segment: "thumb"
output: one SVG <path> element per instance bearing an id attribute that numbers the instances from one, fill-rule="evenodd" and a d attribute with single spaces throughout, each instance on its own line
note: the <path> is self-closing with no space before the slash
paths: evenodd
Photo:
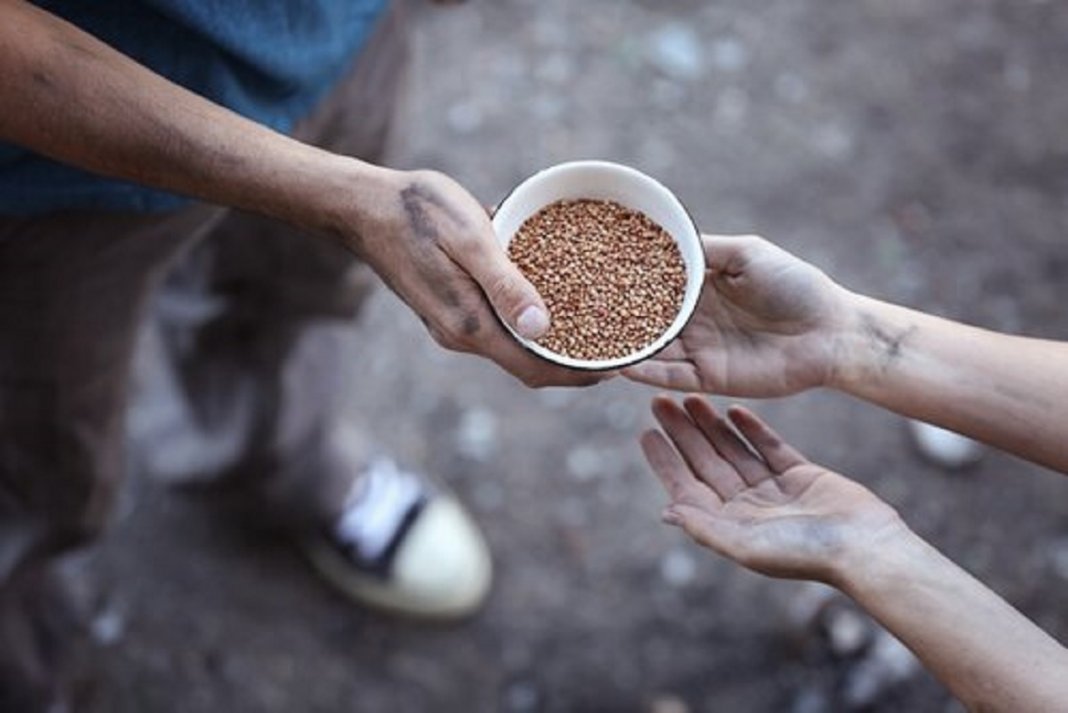
<path id="1" fill-rule="evenodd" d="M 741 275 L 756 253 L 767 241 L 756 235 L 717 235 L 703 234 L 701 238 L 707 264 L 709 269 L 716 273 L 724 273 L 728 275 Z"/>
<path id="2" fill-rule="evenodd" d="M 539 293 L 495 242 L 470 256 L 465 266 L 471 276 L 479 285 L 496 311 L 518 334 L 527 339 L 538 339 L 549 329 L 550 321 L 548 310 Z"/>

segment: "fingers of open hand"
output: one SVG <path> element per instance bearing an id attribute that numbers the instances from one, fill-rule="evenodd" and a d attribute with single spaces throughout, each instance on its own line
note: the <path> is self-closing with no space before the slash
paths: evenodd
<path id="1" fill-rule="evenodd" d="M 740 406 L 732 406 L 728 412 L 728 417 L 774 472 L 780 474 L 791 468 L 809 462 L 804 456 L 787 443 L 761 419 L 752 412 Z"/>
<path id="2" fill-rule="evenodd" d="M 655 430 L 649 430 L 642 434 L 640 443 L 644 454 L 672 501 L 669 511 L 677 505 L 689 503 L 694 506 L 715 509 L 722 505 L 722 499 L 711 489 L 697 479 L 687 464 L 663 434 Z M 668 521 L 672 524 L 681 523 Z"/>
<path id="3" fill-rule="evenodd" d="M 736 469 L 719 454 L 713 444 L 691 418 L 689 414 L 672 399 L 665 397 L 657 397 L 653 403 L 653 414 L 677 449 L 682 458 L 696 476 L 714 490 L 721 499 L 727 501 L 748 486 Z"/>
<path id="4" fill-rule="evenodd" d="M 754 486 L 772 475 L 766 464 L 753 454 L 725 420 L 717 413 L 708 400 L 700 396 L 688 396 L 684 401 L 685 409 L 695 423 L 722 458 L 730 464 L 749 486 Z"/>

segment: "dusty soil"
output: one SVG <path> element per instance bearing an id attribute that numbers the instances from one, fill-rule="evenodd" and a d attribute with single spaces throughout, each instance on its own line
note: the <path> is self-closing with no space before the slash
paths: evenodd
<path id="1" fill-rule="evenodd" d="M 1067 339 L 1068 291 L 1068 5 L 1045 0 L 855 0 L 774 0 L 770 2 L 674 0 L 485 0 L 417 13 L 417 58 L 395 162 L 446 170 L 489 204 L 538 167 L 577 157 L 608 158 L 641 167 L 675 190 L 708 232 L 760 232 L 866 293 L 1000 330 Z M 615 382 L 585 391 L 528 391 L 486 363 L 440 351 L 398 301 L 383 291 L 351 343 L 353 416 L 409 462 L 437 471 L 461 493 L 485 528 L 497 559 L 497 585 L 487 609 L 466 625 L 430 628 L 385 618 L 347 605 L 312 576 L 286 544 L 264 533 L 237 528 L 215 509 L 134 476 L 111 534 L 78 566 L 78 575 L 94 594 L 100 685 L 94 710 L 111 712 L 290 711 L 816 712 L 847 709 L 841 691 L 852 665 L 797 633 L 791 612 L 810 591 L 795 583 L 766 580 L 697 550 L 656 521 L 661 499 L 634 445 L 651 392 Z M 965 473 L 942 473 L 912 452 L 900 418 L 831 393 L 813 393 L 756 406 L 809 456 L 862 480 L 898 507 L 913 526 L 1062 640 L 1068 640 L 1068 480 L 996 452 Z M 921 672 L 872 696 L 871 711 L 957 711 L 946 691 Z"/>

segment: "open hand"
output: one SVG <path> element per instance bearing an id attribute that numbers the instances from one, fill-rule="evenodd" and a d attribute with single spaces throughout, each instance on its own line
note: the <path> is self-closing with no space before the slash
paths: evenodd
<path id="1" fill-rule="evenodd" d="M 703 293 L 692 320 L 675 341 L 654 358 L 623 371 L 626 377 L 663 388 L 746 397 L 781 397 L 829 382 L 834 367 L 837 334 L 847 318 L 848 293 L 815 267 L 757 236 L 707 236 L 702 237 L 708 266 Z"/>
<path id="2" fill-rule="evenodd" d="M 596 384 L 602 376 L 555 366 L 522 348 L 500 323 L 497 313 L 525 337 L 536 338 L 549 329 L 548 311 L 541 297 L 499 246 L 486 210 L 466 190 L 447 176 L 433 171 L 391 172 L 371 222 L 354 241 L 354 248 L 398 295 L 418 314 L 435 340 L 449 350 L 473 353 L 489 358 L 529 386 Z"/>
<path id="3" fill-rule="evenodd" d="M 896 534 L 905 527 L 894 510 L 861 485 L 813 463 L 792 448 L 753 413 L 741 407 L 732 407 L 727 414 L 741 438 L 703 397 L 686 397 L 683 408 L 669 398 L 659 397 L 653 401 L 653 411 L 664 432 L 652 430 L 642 435 L 642 449 L 672 500 L 662 515 L 666 523 L 678 526 L 700 544 L 755 571 L 774 577 L 812 579 L 835 584 L 850 555 L 867 552 L 887 535 Z"/>

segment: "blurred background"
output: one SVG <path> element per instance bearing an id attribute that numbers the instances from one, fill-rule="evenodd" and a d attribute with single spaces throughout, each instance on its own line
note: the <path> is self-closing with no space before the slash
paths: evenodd
<path id="1" fill-rule="evenodd" d="M 428 628 L 352 608 L 316 580 L 292 551 L 268 534 L 227 527 L 211 508 L 132 476 L 115 528 L 75 569 L 94 609 L 93 630 L 103 682 L 96 707 L 101 712 L 447 711 L 689 713 L 693 712 L 962 711 L 908 655 L 857 613 L 815 586 L 763 579 L 697 549 L 657 521 L 663 498 L 640 458 L 635 436 L 648 422 L 649 389 L 617 382 L 582 391 L 528 391 L 491 365 L 439 350 L 410 313 L 383 289 L 372 303 L 351 363 L 352 416 L 408 461 L 440 474 L 458 490 L 487 530 L 499 574 L 488 609 L 466 625 Z M 490 205 L 531 172 L 564 159 L 603 158 L 635 165 L 673 188 L 707 232 L 759 232 L 816 264 L 852 289 L 990 328 L 1068 340 L 1068 5 L 1050 0 L 719 0 L 473 0 L 459 7 L 420 9 L 415 16 L 416 52 L 407 107 L 399 125 L 395 164 L 445 170 Z M 757 409 L 811 458 L 863 481 L 900 509 L 911 525 L 1060 639 L 1068 642 L 1068 480 L 995 452 L 963 472 L 940 471 L 915 454 L 901 419 L 829 392 L 757 404 Z"/>

